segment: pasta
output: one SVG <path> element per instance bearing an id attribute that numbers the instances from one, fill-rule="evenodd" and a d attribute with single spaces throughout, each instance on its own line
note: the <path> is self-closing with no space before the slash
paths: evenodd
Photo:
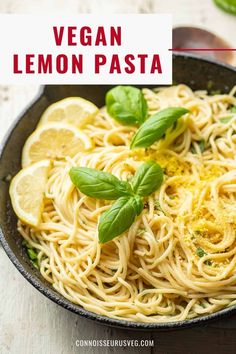
<path id="1" fill-rule="evenodd" d="M 229 112 L 229 108 L 236 105 L 236 87 L 228 94 L 208 95 L 206 91 L 193 91 L 186 85 L 178 85 L 169 88 L 143 89 L 144 96 L 147 101 L 149 114 L 153 114 L 164 108 L 172 106 L 188 108 L 190 112 L 187 119 L 178 123 L 170 132 L 171 139 L 164 138 L 147 149 L 129 150 L 130 141 L 137 128 L 119 124 L 109 116 L 105 108 L 100 109 L 93 122 L 86 125 L 83 130 L 93 141 L 94 147 L 91 151 L 84 153 L 80 151 L 73 157 L 55 159 L 47 182 L 42 220 L 37 229 L 18 221 L 18 230 L 25 240 L 37 251 L 41 274 L 57 291 L 70 301 L 90 311 L 113 318 L 143 322 L 157 322 L 180 321 L 211 313 L 236 303 L 236 243 L 235 239 L 236 221 L 236 114 Z M 85 166 L 109 172 L 123 180 L 130 180 L 139 166 L 145 161 L 152 159 L 164 168 L 165 179 L 160 189 L 146 198 L 143 212 L 135 220 L 132 226 L 122 235 L 105 244 L 98 244 L 97 227 L 100 215 L 109 208 L 111 202 L 88 197 L 79 192 L 71 182 L 68 172 L 72 166 Z"/>

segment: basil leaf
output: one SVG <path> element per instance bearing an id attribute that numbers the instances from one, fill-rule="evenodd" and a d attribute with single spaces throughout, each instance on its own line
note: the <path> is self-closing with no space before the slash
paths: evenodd
<path id="1" fill-rule="evenodd" d="M 171 107 L 173 108 L 168 108 L 161 111 L 151 116 L 148 120 L 143 123 L 136 133 L 131 142 L 130 149 L 137 148 L 146 148 L 152 145 L 153 143 L 162 138 L 168 128 L 174 124 L 177 120 L 179 118 L 183 115 L 189 112 L 186 108 L 179 108 Z"/>
<path id="2" fill-rule="evenodd" d="M 215 4 L 220 8 L 226 12 L 229 13 L 236 15 L 236 4 L 235 0 L 214 0 Z"/>
<path id="3" fill-rule="evenodd" d="M 106 104 L 108 113 L 116 120 L 120 123 L 126 125 L 133 125 L 142 124 L 145 120 L 147 116 L 147 104 L 145 99 L 141 90 L 137 88 L 129 86 L 117 86 L 107 92 L 106 97 Z"/>
<path id="4" fill-rule="evenodd" d="M 187 121 L 182 118 L 181 118 L 179 119 L 178 120 L 176 125 L 176 123 L 171 127 L 166 130 L 165 136 L 162 140 L 160 145 L 159 146 L 160 149 L 164 149 L 169 147 L 174 141 L 177 138 L 186 130 L 188 126 Z"/>
<path id="5" fill-rule="evenodd" d="M 112 200 L 118 199 L 120 197 L 125 196 L 133 194 L 129 183 L 124 181 L 120 181 L 117 177 L 107 172 L 100 171 L 95 169 L 84 167 L 72 167 L 69 173 L 71 179 L 74 185 L 84 194 L 90 197 L 101 199 Z"/>
<path id="6" fill-rule="evenodd" d="M 163 181 L 163 171 L 160 165 L 154 162 L 155 161 L 150 161 L 141 165 L 136 172 L 131 182 L 132 190 L 133 188 L 134 193 L 144 197 L 149 195 L 152 193 L 160 187 Z"/>
<path id="7" fill-rule="evenodd" d="M 236 113 L 236 106 L 232 106 L 230 109 L 231 114 L 232 113 Z"/>
<path id="8" fill-rule="evenodd" d="M 98 227 L 99 242 L 103 243 L 107 242 L 120 235 L 125 231 L 131 226 L 135 219 L 136 215 L 140 214 L 141 198 L 139 203 L 136 197 L 126 197 L 128 196 L 119 198 L 109 209 L 101 215 Z"/>
<path id="9" fill-rule="evenodd" d="M 133 195 L 134 201 L 134 202 L 136 205 L 136 212 L 137 216 L 140 215 L 140 214 L 142 211 L 144 207 L 142 199 L 139 195 L 135 195 L 134 197 Z"/>

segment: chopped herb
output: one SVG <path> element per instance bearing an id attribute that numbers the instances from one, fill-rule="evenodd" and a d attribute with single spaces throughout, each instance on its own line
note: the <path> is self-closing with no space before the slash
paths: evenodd
<path id="1" fill-rule="evenodd" d="M 33 260 L 37 259 L 37 255 L 33 249 L 31 248 L 27 248 L 27 253 L 30 259 Z"/>
<path id="2" fill-rule="evenodd" d="M 204 263 L 209 266 L 213 265 L 212 264 L 211 260 L 206 260 Z"/>
<path id="3" fill-rule="evenodd" d="M 30 260 L 33 265 L 36 269 L 39 269 L 39 266 L 37 258 L 36 260 Z"/>
<path id="4" fill-rule="evenodd" d="M 203 257 L 205 254 L 206 256 L 206 253 L 202 248 L 198 247 L 196 251 L 196 252 L 199 258 L 200 256 L 200 258 Z"/>
<path id="5" fill-rule="evenodd" d="M 197 143 L 202 154 L 203 151 L 204 152 L 206 145 L 206 143 L 204 139 L 203 139 L 198 142 Z M 194 154 L 198 153 L 197 152 L 194 145 L 192 144 L 190 148 L 190 151 Z"/>
<path id="6" fill-rule="evenodd" d="M 230 122 L 230 121 L 232 118 L 232 116 L 227 116 L 223 117 L 219 119 L 221 123 L 226 124 L 229 122 Z"/>
<path id="7" fill-rule="evenodd" d="M 230 116 L 227 116 L 220 118 L 220 122 L 224 124 L 226 124 L 231 121 L 232 117 L 233 119 L 232 115 L 228 115 Z M 232 113 L 236 113 L 236 106 L 232 106 L 229 108 L 229 112 Z"/>
<path id="8" fill-rule="evenodd" d="M 200 303 L 200 305 L 202 308 L 206 308 L 207 307 L 205 303 Z"/>
<path id="9" fill-rule="evenodd" d="M 37 254 L 30 244 L 25 240 L 23 240 L 22 245 L 25 247 L 26 251 L 27 254 L 31 262 L 35 268 L 39 269 L 39 265 L 38 261 Z"/>
<path id="10" fill-rule="evenodd" d="M 154 210 L 158 210 L 161 211 L 165 216 L 165 213 L 162 208 L 160 204 L 159 200 L 155 200 L 154 205 Z"/>
<path id="11" fill-rule="evenodd" d="M 206 255 L 208 254 L 201 248 L 199 246 L 196 251 L 196 252 L 199 258 L 200 256 L 200 258 Z M 210 266 L 212 264 L 211 260 L 207 260 L 204 262 L 205 264 Z"/>
<path id="12" fill-rule="evenodd" d="M 205 141 L 206 140 L 201 140 L 199 143 L 199 147 L 201 152 L 203 152 L 205 149 L 205 144 L 206 146 Z"/>
<path id="13" fill-rule="evenodd" d="M 214 85 L 214 82 L 211 80 L 210 79 L 207 83 L 207 89 L 209 93 L 209 95 L 212 95 L 221 94 L 221 90 L 215 90 L 213 89 Z"/>

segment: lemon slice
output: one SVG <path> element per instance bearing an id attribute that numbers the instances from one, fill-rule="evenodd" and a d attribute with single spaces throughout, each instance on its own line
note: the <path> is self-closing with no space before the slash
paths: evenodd
<path id="1" fill-rule="evenodd" d="M 39 122 L 39 126 L 40 125 L 51 122 L 62 122 L 71 124 L 79 128 L 83 127 L 85 124 L 90 123 L 98 111 L 98 108 L 92 103 L 80 97 L 68 97 L 53 104 L 49 106 L 43 114 Z"/>
<path id="2" fill-rule="evenodd" d="M 15 212 L 19 219 L 23 221 L 23 222 L 32 226 L 37 226 L 40 222 L 42 210 L 43 210 L 44 194 L 45 187 L 50 169 L 51 164 L 50 160 L 43 160 L 32 165 L 22 170 L 13 178 L 11 182 L 9 191 L 13 208 Z"/>
<path id="3" fill-rule="evenodd" d="M 22 166 L 25 167 L 35 162 L 45 159 L 54 159 L 63 158 L 66 156 L 74 157 L 79 151 L 83 151 L 92 148 L 92 142 L 90 138 L 85 134 L 75 127 L 69 124 L 61 123 L 48 123 L 38 128 L 30 135 L 25 144 L 23 149 L 22 156 Z"/>

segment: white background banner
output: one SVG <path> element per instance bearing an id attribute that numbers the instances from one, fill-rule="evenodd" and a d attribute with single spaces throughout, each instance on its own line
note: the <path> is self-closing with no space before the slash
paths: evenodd
<path id="1" fill-rule="evenodd" d="M 171 15 L 166 14 L 120 15 L 81 15 L 73 17 L 69 16 L 61 17 L 6 14 L 0 14 L 0 84 L 30 83 L 45 84 L 160 84 L 172 84 L 172 52 L 168 49 L 172 48 L 172 30 Z"/>

